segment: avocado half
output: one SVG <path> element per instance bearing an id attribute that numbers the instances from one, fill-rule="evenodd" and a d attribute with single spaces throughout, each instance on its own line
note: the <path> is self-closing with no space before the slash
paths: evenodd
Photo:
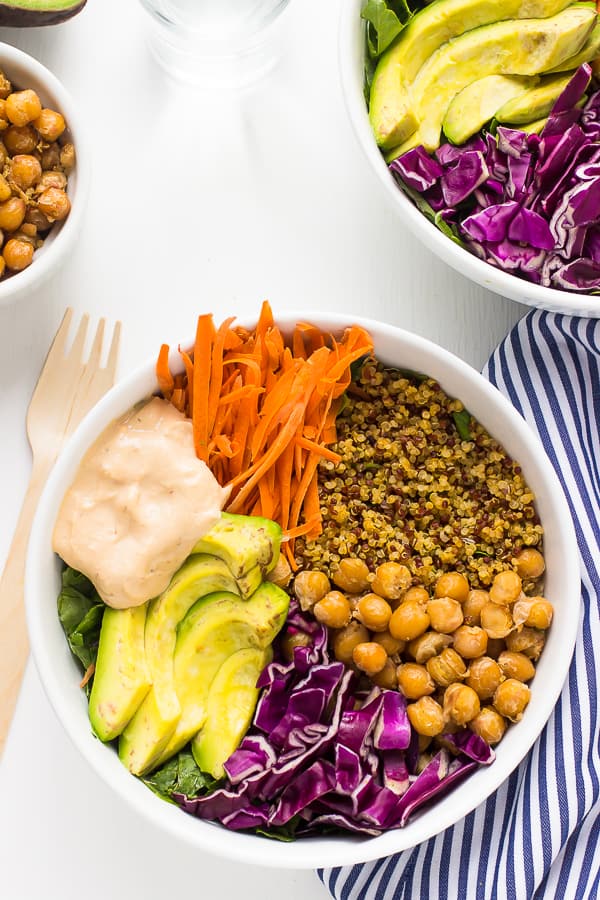
<path id="1" fill-rule="evenodd" d="M 0 3 L 0 26 L 21 27 L 33 27 L 58 24 L 72 17 L 82 10 L 88 0 L 5 0 Z"/>

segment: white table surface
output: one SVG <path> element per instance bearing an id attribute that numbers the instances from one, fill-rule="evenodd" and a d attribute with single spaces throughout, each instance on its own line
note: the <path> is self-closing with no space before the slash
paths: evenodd
<path id="1" fill-rule="evenodd" d="M 476 287 L 442 264 L 403 229 L 367 167 L 346 115 L 338 74 L 337 25 L 342 0 L 293 0 L 285 14 L 282 59 L 271 75 L 249 94 L 211 92 L 211 98 L 169 82 L 147 53 L 143 15 L 135 0 L 90 0 L 83 13 L 62 26 L 30 30 L 0 29 L 0 38 L 33 54 L 58 75 L 83 109 L 94 145 L 94 175 L 87 213 L 76 252 L 53 281 L 14 306 L 0 307 L 0 565 L 5 557 L 29 475 L 30 455 L 23 427 L 26 407 L 47 349 L 66 306 L 124 322 L 120 375 L 154 354 L 163 340 L 173 343 L 192 335 L 198 312 L 254 314 L 266 296 L 275 308 L 335 309 L 384 319 L 434 339 L 478 368 L 525 308 Z M 260 900 L 280 894 L 290 900 L 325 898 L 326 893 L 315 874 L 225 864 L 166 837 L 125 809 L 74 750 L 47 701 L 33 665 L 29 664 L 0 773 L 0 896 L 5 900 L 154 900 L 187 895 L 223 900 Z"/>

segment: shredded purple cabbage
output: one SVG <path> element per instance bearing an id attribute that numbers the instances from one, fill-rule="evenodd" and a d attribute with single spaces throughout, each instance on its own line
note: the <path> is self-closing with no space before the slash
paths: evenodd
<path id="1" fill-rule="evenodd" d="M 586 62 L 577 70 L 556 102 L 540 135 L 528 134 L 513 128 L 498 127 L 495 134 L 477 135 L 461 146 L 443 145 L 430 157 L 422 147 L 415 148 L 392 162 L 389 167 L 396 178 L 421 195 L 431 210 L 431 215 L 477 256 L 490 264 L 539 284 L 571 291 L 600 291 L 600 91 L 594 91 L 581 107 L 592 76 L 592 69 Z"/>
<path id="2" fill-rule="evenodd" d="M 468 729 L 444 736 L 443 747 L 419 774 L 419 738 L 409 724 L 404 696 L 398 692 L 375 687 L 368 693 L 361 691 L 355 673 L 329 657 L 326 627 L 305 618 L 293 601 L 288 618 L 289 628 L 311 636 L 313 643 L 308 647 L 296 647 L 290 664 L 275 659 L 263 672 L 258 683 L 263 689 L 251 729 L 224 765 L 228 781 L 210 794 L 193 799 L 177 794 L 174 798 L 184 811 L 199 818 L 218 821 L 231 830 L 294 828 L 294 835 L 313 834 L 328 829 L 340 829 L 364 835 L 376 835 L 387 829 L 401 827 L 415 811 L 444 793 L 479 764 L 490 764 L 495 757 L 492 749 Z"/>

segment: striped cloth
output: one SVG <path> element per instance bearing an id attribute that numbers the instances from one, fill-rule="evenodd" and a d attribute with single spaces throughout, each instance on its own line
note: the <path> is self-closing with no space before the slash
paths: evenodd
<path id="1" fill-rule="evenodd" d="M 600 321 L 535 311 L 525 316 L 492 355 L 483 373 L 504 393 L 538 433 L 561 480 L 573 514 L 580 551 L 583 605 L 575 653 L 566 683 L 552 717 L 526 759 L 494 795 L 454 827 L 411 850 L 367 864 L 318 871 L 323 882 L 336 900 L 431 900 L 530 900 L 544 898 L 591 900 L 600 896 L 600 771 L 598 696 L 600 658 L 594 659 L 594 646 L 600 655 L 599 599 L 600 595 Z"/>

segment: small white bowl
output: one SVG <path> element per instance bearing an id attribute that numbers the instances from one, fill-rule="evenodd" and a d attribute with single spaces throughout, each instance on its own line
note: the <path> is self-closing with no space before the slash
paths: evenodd
<path id="1" fill-rule="evenodd" d="M 0 280 L 0 305 L 8 304 L 32 289 L 36 288 L 60 268 L 68 253 L 72 251 L 81 229 L 81 221 L 86 203 L 90 181 L 90 156 L 81 123 L 81 117 L 71 96 L 55 75 L 33 57 L 7 43 L 0 43 L 0 68 L 17 89 L 34 89 L 39 96 L 43 106 L 58 110 L 64 117 L 75 148 L 76 164 L 69 176 L 67 190 L 71 203 L 71 210 L 64 222 L 55 224 L 49 232 L 42 246 L 35 253 L 31 265 L 22 271 Z"/>
<path id="2" fill-rule="evenodd" d="M 524 476 L 536 495 L 538 512 L 545 530 L 546 594 L 555 606 L 554 621 L 532 685 L 532 699 L 521 722 L 511 727 L 497 748 L 497 758 L 489 768 L 482 767 L 433 807 L 417 815 L 406 827 L 371 838 L 336 836 L 305 838 L 286 844 L 252 835 L 230 832 L 219 825 L 195 819 L 160 799 L 123 767 L 114 751 L 93 737 L 88 719 L 86 698 L 78 686 L 81 674 L 70 652 L 57 615 L 56 603 L 60 582 L 60 564 L 51 547 L 51 536 L 59 505 L 82 456 L 102 430 L 113 420 L 156 389 L 154 359 L 118 384 L 84 420 L 57 462 L 39 504 L 30 539 L 26 571 L 26 607 L 32 650 L 43 684 L 56 713 L 75 745 L 107 785 L 139 814 L 172 835 L 203 850 L 238 861 L 273 867 L 307 868 L 342 865 L 382 857 L 418 844 L 458 821 L 491 794 L 504 781 L 527 753 L 552 712 L 566 677 L 576 637 L 580 596 L 578 552 L 569 510 L 556 475 L 537 437 L 502 394 L 466 363 L 431 342 L 400 329 L 374 321 L 352 319 L 369 330 L 374 339 L 376 353 L 385 363 L 434 376 L 448 394 L 460 398 L 473 415 L 503 444 L 507 452 L 521 464 Z M 344 315 L 325 314 L 308 317 L 326 331 L 340 331 L 350 322 Z M 275 316 L 284 330 L 307 317 L 304 313 Z"/>
<path id="3" fill-rule="evenodd" d="M 370 126 L 364 92 L 364 65 L 365 57 L 364 22 L 359 15 L 365 0 L 347 0 L 342 5 L 339 40 L 339 55 L 342 87 L 348 112 L 357 137 L 371 167 L 381 183 L 390 205 L 395 209 L 403 223 L 437 256 L 461 274 L 491 291 L 527 305 L 565 314 L 592 317 L 600 317 L 600 295 L 564 291 L 535 284 L 517 276 L 501 270 L 482 260 L 447 237 L 417 209 L 395 181 L 377 145 Z"/>

